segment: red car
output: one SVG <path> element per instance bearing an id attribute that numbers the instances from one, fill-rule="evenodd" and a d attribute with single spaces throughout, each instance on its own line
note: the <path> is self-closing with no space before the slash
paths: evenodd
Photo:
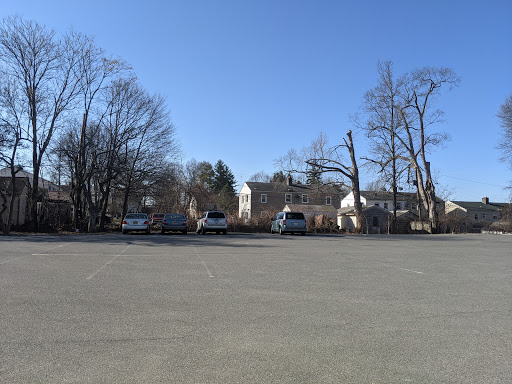
<path id="1" fill-rule="evenodd" d="M 153 213 L 151 216 L 151 225 L 161 224 L 163 221 L 165 215 L 163 214 L 165 213 Z"/>

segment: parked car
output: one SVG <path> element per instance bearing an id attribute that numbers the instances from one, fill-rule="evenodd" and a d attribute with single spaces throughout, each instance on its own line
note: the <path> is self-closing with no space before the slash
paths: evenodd
<path id="1" fill-rule="evenodd" d="M 307 231 L 305 216 L 302 212 L 280 212 L 272 219 L 271 228 L 271 233 L 278 233 L 282 235 L 285 233 L 300 233 L 301 235 L 305 235 Z"/>
<path id="2" fill-rule="evenodd" d="M 150 232 L 150 227 L 148 215 L 144 213 L 128 213 L 124 218 L 122 224 L 122 233 L 124 234 L 131 231 L 143 231 L 149 234 Z"/>
<path id="3" fill-rule="evenodd" d="M 153 213 L 151 216 L 151 225 L 161 224 L 164 218 L 164 213 Z"/>
<path id="4" fill-rule="evenodd" d="M 165 214 L 161 226 L 161 233 L 163 234 L 168 231 L 178 231 L 184 233 L 182 234 L 187 234 L 187 226 L 188 224 L 186 216 L 182 214 Z"/>
<path id="5" fill-rule="evenodd" d="M 198 218 L 197 225 L 197 233 L 201 234 L 205 234 L 207 232 L 213 232 L 227 234 L 227 219 L 225 213 L 221 211 L 206 211 Z"/>

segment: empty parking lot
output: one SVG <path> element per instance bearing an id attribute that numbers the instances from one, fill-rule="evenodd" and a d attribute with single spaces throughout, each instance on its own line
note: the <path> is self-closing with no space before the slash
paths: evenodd
<path id="1" fill-rule="evenodd" d="M 475 235 L 406 236 L 276 235 L 131 235 L 111 234 L 105 235 L 33 236 L 0 237 L 0 381 L 7 383 L 411 383 L 510 383 L 512 379 L 512 236 Z"/>

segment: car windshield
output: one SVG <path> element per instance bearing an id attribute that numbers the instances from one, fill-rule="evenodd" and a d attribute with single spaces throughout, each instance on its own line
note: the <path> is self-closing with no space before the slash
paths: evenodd
<path id="1" fill-rule="evenodd" d="M 164 217 L 168 220 L 184 220 L 186 219 L 184 215 L 178 214 L 169 214 Z"/>
<path id="2" fill-rule="evenodd" d="M 207 217 L 210 218 L 225 218 L 225 217 L 224 213 L 220 212 L 209 212 Z"/>
<path id="3" fill-rule="evenodd" d="M 146 214 L 136 213 L 132 213 L 134 214 L 130 214 L 126 215 L 125 219 L 147 219 L 147 215 Z"/>
<path id="4" fill-rule="evenodd" d="M 304 214 L 302 213 L 287 213 L 286 215 L 287 219 L 294 220 L 304 220 Z"/>

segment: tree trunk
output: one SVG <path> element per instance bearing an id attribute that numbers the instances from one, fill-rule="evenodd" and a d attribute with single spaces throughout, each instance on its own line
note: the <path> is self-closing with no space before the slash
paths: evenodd
<path id="1" fill-rule="evenodd" d="M 7 229 L 10 227 L 10 221 L 4 222 L 2 218 L 3 214 L 7 211 L 8 207 L 7 206 L 7 196 L 2 193 L 0 193 L 0 198 L 1 196 L 2 202 L 0 212 L 0 230 L 1 230 L 3 234 L 8 235 L 9 233 Z"/>
<path id="2" fill-rule="evenodd" d="M 352 165 L 352 174 L 350 178 L 352 185 L 352 189 L 354 196 L 354 208 L 356 219 L 355 233 L 362 233 L 363 229 L 363 223 L 364 219 L 362 210 L 362 206 L 360 198 L 359 174 L 358 170 L 351 130 L 347 131 L 347 135 L 349 142 L 347 146 L 349 151 L 350 156 Z"/>
<path id="3" fill-rule="evenodd" d="M 37 206 L 39 194 L 39 166 L 36 159 L 33 165 L 33 175 L 31 187 L 30 202 L 29 230 L 37 233 L 39 226 L 39 220 L 37 210 Z"/>
<path id="4" fill-rule="evenodd" d="M 15 190 L 16 172 L 14 169 L 14 162 L 11 162 L 11 187 L 10 194 L 11 198 L 10 200 L 8 218 L 4 232 L 6 235 L 10 234 L 12 223 L 13 214 L 14 206 Z"/>

